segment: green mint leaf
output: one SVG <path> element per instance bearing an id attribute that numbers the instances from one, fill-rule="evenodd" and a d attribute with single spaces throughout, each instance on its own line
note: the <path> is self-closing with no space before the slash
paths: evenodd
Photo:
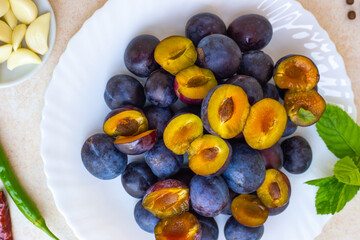
<path id="1" fill-rule="evenodd" d="M 304 122 L 307 123 L 312 122 L 316 120 L 316 118 L 312 112 L 304 109 L 302 108 L 300 108 L 297 114 L 298 118 Z"/>
<path id="2" fill-rule="evenodd" d="M 316 205 L 317 214 L 333 214 L 342 210 L 346 204 L 348 202 L 355 196 L 358 191 L 360 187 L 358 186 L 354 186 L 345 184 L 338 181 L 334 175 L 331 179 L 328 179 L 325 185 L 320 186 L 316 194 L 315 207 Z"/>
<path id="3" fill-rule="evenodd" d="M 322 116 L 316 124 L 317 131 L 325 143 L 328 148 L 333 154 L 339 158 L 342 158 L 347 156 L 351 157 L 360 156 L 360 128 L 350 117 L 347 113 L 340 108 L 333 105 L 327 104 L 326 109 Z"/>
<path id="4" fill-rule="evenodd" d="M 347 156 L 341 159 L 335 164 L 334 168 L 334 172 L 335 176 L 339 182 L 344 183 L 349 185 L 353 185 L 360 186 L 360 173 L 359 169 L 355 164 L 352 158 L 351 158 Z"/>
<path id="5" fill-rule="evenodd" d="M 319 186 L 324 186 L 333 180 L 333 177 L 325 177 L 327 178 L 323 178 L 312 180 L 305 182 L 306 184 L 321 187 Z"/>

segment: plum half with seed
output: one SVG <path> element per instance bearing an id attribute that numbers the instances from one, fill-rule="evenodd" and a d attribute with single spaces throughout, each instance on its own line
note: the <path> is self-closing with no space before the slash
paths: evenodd
<path id="1" fill-rule="evenodd" d="M 269 148 L 275 144 L 281 137 L 285 131 L 287 119 L 287 115 L 284 106 L 279 102 L 273 99 L 269 98 L 265 98 L 255 104 L 251 107 L 249 116 L 246 122 L 243 133 L 246 141 L 252 148 L 257 149 L 264 149 Z"/>
<path id="2" fill-rule="evenodd" d="M 274 169 L 267 169 L 265 179 L 262 185 L 257 190 L 257 195 L 261 201 L 266 207 L 270 208 L 274 208 L 281 207 L 287 203 L 289 199 L 290 195 L 289 183 L 287 177 L 278 170 Z"/>
<path id="3" fill-rule="evenodd" d="M 197 138 L 203 135 L 203 125 L 201 119 L 197 116 L 193 114 L 186 113 L 175 116 L 172 120 L 171 119 L 165 128 L 163 137 L 165 145 L 169 149 L 174 153 L 180 155 L 185 154 L 189 147 L 191 142 Z"/>
<path id="4" fill-rule="evenodd" d="M 205 98 L 202 103 L 202 108 L 201 117 L 204 124 L 204 128 L 210 133 L 225 139 L 230 139 L 239 135 L 243 129 L 250 110 L 250 105 L 246 94 L 242 88 L 231 84 L 223 84 L 212 89 Z"/>
<path id="5" fill-rule="evenodd" d="M 192 171 L 198 175 L 209 175 L 213 176 L 222 174 L 226 170 L 230 163 L 232 154 L 232 149 L 230 144 L 226 141 L 217 136 L 206 134 L 194 140 L 190 145 L 188 152 L 189 166 Z"/>
<path id="6" fill-rule="evenodd" d="M 110 136 L 114 137 L 121 136 L 134 136 L 138 134 L 142 133 L 148 130 L 148 121 L 142 110 L 138 108 L 130 106 L 125 106 L 120 108 L 115 109 L 108 114 L 105 118 L 103 128 L 104 132 Z"/>
<path id="7" fill-rule="evenodd" d="M 312 89 L 316 86 L 319 81 L 320 77 L 318 69 L 315 64 L 310 58 L 300 55 L 289 55 L 282 58 L 276 63 L 273 77 L 276 84 L 280 89 L 288 89 L 292 91 L 307 91 Z"/>
<path id="8" fill-rule="evenodd" d="M 186 68 L 190 66 L 194 65 L 197 58 L 197 54 L 196 49 L 194 45 L 191 40 L 185 37 L 181 36 L 170 36 L 161 41 L 156 48 L 154 54 L 155 60 L 168 72 L 174 75 Z"/>
<path id="9" fill-rule="evenodd" d="M 171 179 L 167 179 L 158 182 L 149 188 L 144 196 L 142 204 L 145 209 L 149 211 L 155 216 L 161 219 L 177 215 L 189 210 L 189 188 L 181 182 L 176 180 Z"/>
<path id="10" fill-rule="evenodd" d="M 194 215 L 188 212 L 184 212 L 184 213 L 163 219 L 156 225 L 155 230 L 155 236 L 156 240 L 202 240 L 202 231 L 200 223 Z"/>
<path id="11" fill-rule="evenodd" d="M 287 91 L 284 100 L 284 104 L 287 114 L 292 122 L 299 126 L 305 127 L 313 124 L 317 122 L 320 118 L 324 112 L 326 108 L 326 102 L 322 97 L 316 90 L 312 89 L 312 90 L 301 92 L 297 92 Z"/>
<path id="12" fill-rule="evenodd" d="M 176 75 L 174 83 L 174 87 L 176 94 L 181 101 L 188 104 L 200 104 L 208 92 L 218 84 L 213 73 L 208 69 L 198 67 L 194 65 L 185 69 L 181 71 Z"/>
<path id="13" fill-rule="evenodd" d="M 257 227 L 263 224 L 267 219 L 269 214 L 269 210 L 260 200 L 257 196 L 248 194 L 241 194 L 234 199 L 231 204 L 231 210 L 234 217 L 237 221 L 243 225 L 250 227 Z"/>

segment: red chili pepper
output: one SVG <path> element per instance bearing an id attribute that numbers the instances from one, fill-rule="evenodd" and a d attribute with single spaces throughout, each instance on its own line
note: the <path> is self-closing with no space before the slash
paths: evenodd
<path id="1" fill-rule="evenodd" d="M 11 221 L 10 214 L 7 202 L 5 196 L 4 192 L 0 191 L 0 240 L 13 240 L 12 233 Z"/>

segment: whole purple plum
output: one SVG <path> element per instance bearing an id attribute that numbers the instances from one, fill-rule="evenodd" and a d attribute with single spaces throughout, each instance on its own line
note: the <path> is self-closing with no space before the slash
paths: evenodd
<path id="1" fill-rule="evenodd" d="M 145 153 L 145 160 L 148 165 L 151 169 L 154 174 L 160 178 L 167 178 L 175 174 L 179 171 L 182 166 L 184 159 L 182 155 L 176 155 L 166 147 L 162 139 L 156 143 L 152 149 Z"/>
<path id="2" fill-rule="evenodd" d="M 196 47 L 203 37 L 213 34 L 221 34 L 225 35 L 226 33 L 226 28 L 225 24 L 219 17 L 214 14 L 206 12 L 202 13 L 199 13 L 193 16 L 187 21 L 185 29 L 185 33 L 186 37 L 190 39 L 194 44 Z"/>
<path id="3" fill-rule="evenodd" d="M 156 47 L 160 41 L 155 36 L 149 35 L 143 34 L 145 35 L 140 35 L 131 40 L 126 49 L 124 56 L 124 60 L 125 64 L 129 71 L 136 75 L 140 77 L 148 77 L 150 74 L 152 72 L 160 67 L 156 62 L 154 58 L 154 51 Z"/>
<path id="4" fill-rule="evenodd" d="M 221 176 L 210 177 L 206 176 L 195 175 L 192 179 L 190 183 L 190 200 L 194 211 L 203 216 L 208 217 L 214 217 L 220 214 L 227 205 L 230 200 L 229 189 L 225 182 Z"/>
<path id="5" fill-rule="evenodd" d="M 166 107 L 164 108 L 159 107 L 155 106 L 149 106 L 144 108 L 144 112 L 148 121 L 148 125 L 149 129 L 157 129 L 158 131 L 158 138 L 162 138 L 163 133 L 166 126 L 168 122 L 173 116 L 171 109 Z"/>
<path id="6" fill-rule="evenodd" d="M 139 81 L 132 77 L 124 74 L 120 74 L 114 76 L 108 80 L 105 90 L 104 94 L 104 98 L 107 105 L 110 109 L 114 109 L 122 107 L 126 105 L 130 105 L 141 108 L 144 106 L 146 99 L 144 92 L 144 88 Z"/>
<path id="7" fill-rule="evenodd" d="M 271 57 L 267 54 L 262 51 L 247 51 L 249 52 L 244 52 L 242 56 L 242 61 L 238 73 L 254 77 L 256 79 L 257 79 L 262 86 L 265 86 L 268 81 L 272 78 L 274 66 L 274 63 Z"/>
<path id="8" fill-rule="evenodd" d="M 227 183 L 230 189 L 239 194 L 251 193 L 257 190 L 262 184 L 265 178 L 265 163 L 259 152 L 257 150 L 253 149 L 246 144 L 240 143 L 236 143 L 232 145 L 233 149 L 233 155 L 232 160 L 228 168 L 222 175 Z"/>
<path id="9" fill-rule="evenodd" d="M 240 49 L 234 41 L 230 38 L 224 35 L 218 34 L 213 34 L 203 38 L 199 43 L 197 48 L 198 56 L 198 63 L 201 67 L 210 69 L 218 80 L 230 77 L 234 75 L 238 70 L 240 66 L 242 56 Z"/>
<path id="10" fill-rule="evenodd" d="M 161 69 L 152 73 L 148 78 L 145 83 L 145 93 L 147 100 L 156 106 L 163 107 L 167 107 L 171 105 L 176 102 L 177 98 L 176 94 L 174 90 L 174 76 L 162 69 Z"/>
<path id="11" fill-rule="evenodd" d="M 229 26 L 227 31 L 227 35 L 235 41 L 238 45 L 242 51 L 259 50 L 263 48 L 268 45 L 268 44 L 272 38 L 273 32 L 272 26 L 268 19 L 263 16 L 256 14 L 246 14 L 239 17 L 232 21 Z"/>
<path id="12" fill-rule="evenodd" d="M 154 229 L 157 224 L 160 220 L 159 218 L 155 217 L 152 213 L 147 210 L 143 208 L 141 199 L 135 206 L 134 211 L 134 216 L 135 220 L 139 227 L 145 231 L 150 233 L 154 233 Z"/>
<path id="13" fill-rule="evenodd" d="M 102 133 L 98 133 L 90 137 L 85 141 L 81 150 L 81 155 L 82 161 L 86 169 L 94 176 L 100 179 L 106 180 L 115 178 L 116 177 L 123 173 L 126 167 L 128 160 L 126 155 L 116 149 L 113 143 L 114 139 L 107 135 Z"/>
<path id="14" fill-rule="evenodd" d="M 158 178 L 153 174 L 151 170 L 144 161 L 135 161 L 128 164 L 124 172 L 121 177 L 121 181 L 124 188 L 127 193 L 133 197 L 138 198 L 142 198 L 149 187 L 150 187 L 158 181 Z"/>

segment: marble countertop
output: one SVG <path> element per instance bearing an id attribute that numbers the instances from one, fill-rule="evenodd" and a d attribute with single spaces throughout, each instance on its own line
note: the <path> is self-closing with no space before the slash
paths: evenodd
<path id="1" fill-rule="evenodd" d="M 0 141 L 20 182 L 39 208 L 47 222 L 50 229 L 62 240 L 73 240 L 77 239 L 61 214 L 57 209 L 52 195 L 46 183 L 46 179 L 43 169 L 43 162 L 40 156 L 40 124 L 45 90 L 50 81 L 53 70 L 71 37 L 80 29 L 85 20 L 89 18 L 98 8 L 102 7 L 107 0 L 49 0 L 54 10 L 57 23 L 57 35 L 54 48 L 49 59 L 40 72 L 26 82 L 14 87 L 0 90 L 0 127 Z M 352 82 L 358 114 L 358 123 L 360 123 L 360 66 L 360 14 L 360 0 L 355 0 L 354 5 L 347 5 L 345 0 L 298 0 L 304 8 L 312 12 L 320 24 L 329 34 L 345 62 L 347 72 Z M 360 193 L 351 202 L 347 204 L 341 213 L 334 215 L 324 228 L 322 233 L 315 239 L 319 240 L 352 239 L 359 239 L 360 223 Z M 14 240 L 46 240 L 51 239 L 38 229 L 23 216 L 9 197 L 9 201 L 13 228 Z M 354 10 L 359 16 L 354 20 L 348 20 L 347 15 L 349 10 Z"/>

